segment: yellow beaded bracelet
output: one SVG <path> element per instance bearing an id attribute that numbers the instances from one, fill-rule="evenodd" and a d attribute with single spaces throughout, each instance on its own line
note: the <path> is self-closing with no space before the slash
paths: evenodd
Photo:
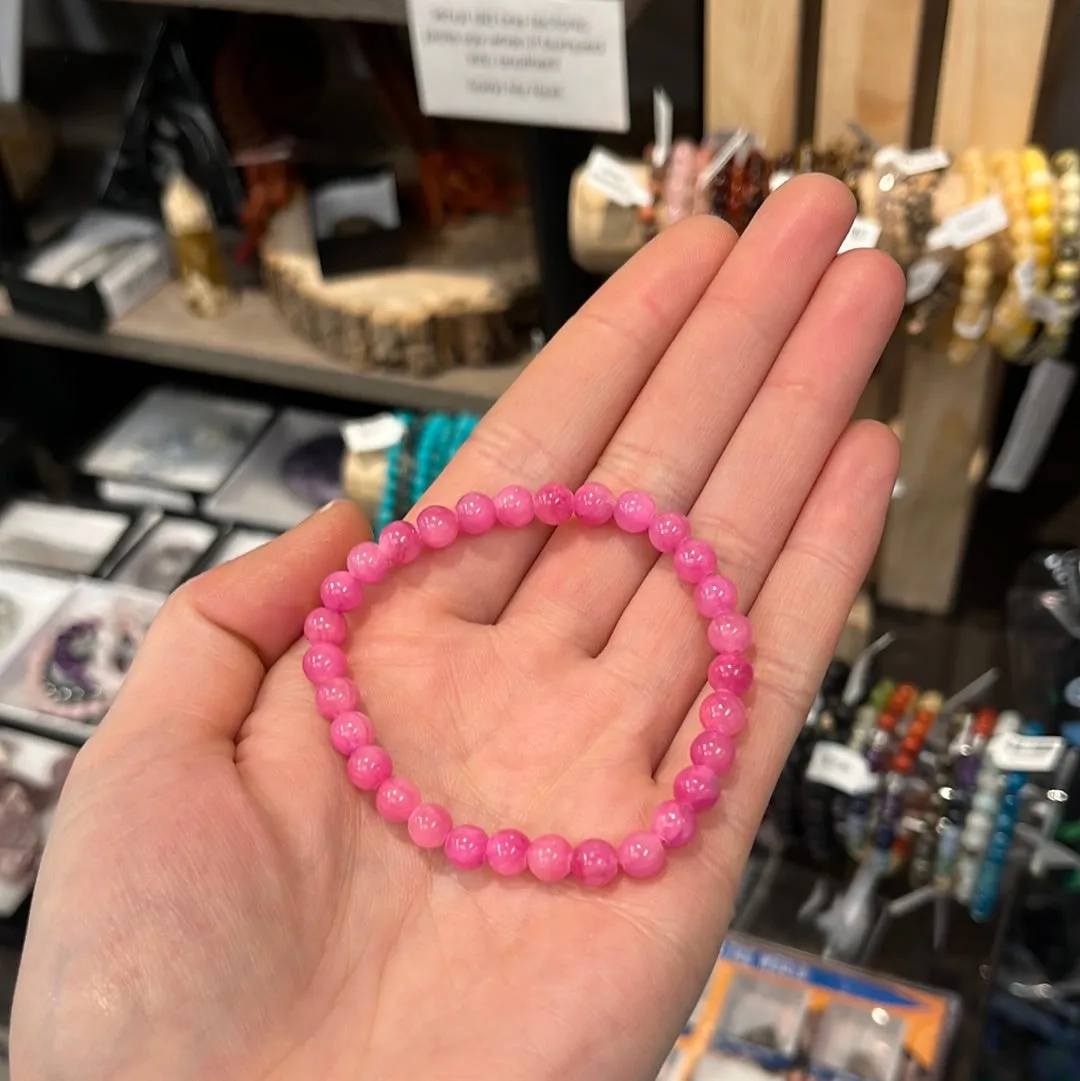
<path id="1" fill-rule="evenodd" d="M 994 169 L 1010 221 L 1008 243 L 1014 271 L 1029 259 L 1035 264 L 1036 260 L 1032 222 L 1028 215 L 1028 200 L 1020 154 L 1015 151 L 1004 151 L 995 156 Z M 1018 284 L 1012 275 L 994 310 L 987 337 L 1005 358 L 1014 359 L 1023 352 L 1035 330 L 1035 323 L 1027 314 Z"/>
<path id="2" fill-rule="evenodd" d="M 948 347 L 948 357 L 954 363 L 963 363 L 971 357 L 977 344 L 988 328 L 991 314 L 989 307 L 990 288 L 993 281 L 993 245 L 985 240 L 971 245 L 965 251 L 963 281 L 952 325 L 953 336 Z M 990 195 L 990 179 L 983 153 L 972 148 L 959 157 L 957 164 L 966 182 L 966 205 L 971 205 Z"/>
<path id="3" fill-rule="evenodd" d="M 1075 150 L 1062 150 L 1055 154 L 1052 162 L 1058 188 L 1058 243 L 1049 295 L 1061 308 L 1061 317 L 1045 327 L 1049 356 L 1060 356 L 1065 350 L 1075 317 L 1080 267 L 1080 154 Z"/>

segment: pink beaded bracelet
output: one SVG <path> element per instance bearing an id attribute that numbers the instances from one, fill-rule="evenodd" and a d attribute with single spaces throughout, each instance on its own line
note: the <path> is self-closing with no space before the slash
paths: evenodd
<path id="1" fill-rule="evenodd" d="M 376 810 L 388 822 L 405 823 L 412 842 L 424 849 L 442 848 L 454 867 L 473 870 L 485 864 L 499 875 L 512 875 L 528 870 L 541 882 L 556 882 L 571 875 L 586 886 L 606 886 L 621 870 L 630 878 L 648 878 L 663 870 L 667 849 L 687 845 L 696 834 L 696 815 L 713 807 L 720 796 L 720 778 L 731 768 L 735 752 L 733 739 L 747 723 L 742 697 L 752 683 L 753 670 L 745 655 L 752 641 L 747 618 L 735 611 L 737 598 L 734 583 L 716 572 L 716 554 L 710 545 L 691 537 L 689 519 L 677 512 L 657 513 L 653 499 L 641 491 L 629 491 L 616 498 L 605 485 L 591 482 L 574 491 L 559 483 L 543 485 L 535 494 L 520 485 L 507 486 L 493 498 L 476 492 L 463 495 L 454 509 L 432 505 L 419 512 L 415 526 L 402 520 L 386 526 L 377 542 L 359 543 L 347 556 L 347 570 L 332 573 L 321 583 L 321 605 L 305 619 L 304 634 L 310 645 L 303 658 L 303 671 L 316 688 L 316 708 L 330 723 L 330 739 L 335 749 L 347 758 L 347 776 L 358 789 L 375 792 Z M 615 846 L 603 839 L 587 839 L 573 846 L 562 835 L 550 834 L 530 840 L 516 828 L 501 829 L 489 835 L 477 825 L 454 825 L 448 811 L 439 804 L 423 802 L 416 785 L 394 772 L 389 754 L 375 743 L 372 722 L 359 708 L 360 693 L 351 678 L 343 647 L 348 630 L 345 614 L 361 605 L 364 587 L 382 582 L 392 567 L 413 563 L 425 548 L 444 549 L 462 534 L 479 535 L 497 526 L 520 529 L 536 519 L 547 526 L 563 526 L 574 517 L 588 527 L 612 522 L 626 533 L 646 533 L 656 551 L 671 554 L 677 576 L 692 585 L 695 607 L 708 621 L 708 642 L 717 652 L 706 673 L 712 692 L 701 703 L 699 715 L 704 730 L 691 742 L 691 764 L 675 777 L 673 798 L 656 807 L 649 830 L 632 833 Z"/>

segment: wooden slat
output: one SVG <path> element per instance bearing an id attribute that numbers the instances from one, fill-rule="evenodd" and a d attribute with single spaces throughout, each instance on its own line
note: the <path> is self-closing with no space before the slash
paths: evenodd
<path id="1" fill-rule="evenodd" d="M 815 133 L 817 145 L 825 145 L 845 134 L 849 120 L 855 120 L 881 143 L 907 145 L 909 132 L 923 0 L 824 0 Z"/>
<path id="2" fill-rule="evenodd" d="M 973 146 L 991 152 L 1023 145 L 1031 133 L 1039 92 L 1043 60 L 1054 0 L 951 0 L 950 5 L 935 127 L 935 141 L 956 153 Z"/>
<path id="3" fill-rule="evenodd" d="M 795 99 L 800 37 L 800 0 L 706 0 L 705 57 L 705 117 L 707 131 L 747 127 L 763 139 L 768 152 L 779 153 L 789 150 L 794 143 Z"/>

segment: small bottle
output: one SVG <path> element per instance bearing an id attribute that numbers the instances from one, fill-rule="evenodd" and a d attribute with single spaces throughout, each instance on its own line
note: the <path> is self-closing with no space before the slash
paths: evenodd
<path id="1" fill-rule="evenodd" d="M 212 214 L 206 197 L 186 175 L 176 170 L 164 185 L 161 203 L 165 227 L 170 237 L 187 306 L 196 315 L 206 318 L 219 317 L 230 307 L 233 297 L 216 236 Z"/>

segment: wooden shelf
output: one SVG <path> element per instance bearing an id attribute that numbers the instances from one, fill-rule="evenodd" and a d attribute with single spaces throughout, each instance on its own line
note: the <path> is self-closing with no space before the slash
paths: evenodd
<path id="1" fill-rule="evenodd" d="M 208 8 L 332 19 L 387 23 L 406 25 L 406 0 L 121 0 L 128 3 L 195 8 Z"/>
<path id="2" fill-rule="evenodd" d="M 173 282 L 102 334 L 86 332 L 12 312 L 5 294 L 0 290 L 0 338 L 123 358 L 291 388 L 345 399 L 422 410 L 486 410 L 521 373 L 531 354 L 509 364 L 480 369 L 456 368 L 433 377 L 419 378 L 400 373 L 356 370 L 323 355 L 288 330 L 263 292 L 246 291 L 235 309 L 220 320 L 202 320 L 190 314 L 184 305 L 180 287 Z"/>

